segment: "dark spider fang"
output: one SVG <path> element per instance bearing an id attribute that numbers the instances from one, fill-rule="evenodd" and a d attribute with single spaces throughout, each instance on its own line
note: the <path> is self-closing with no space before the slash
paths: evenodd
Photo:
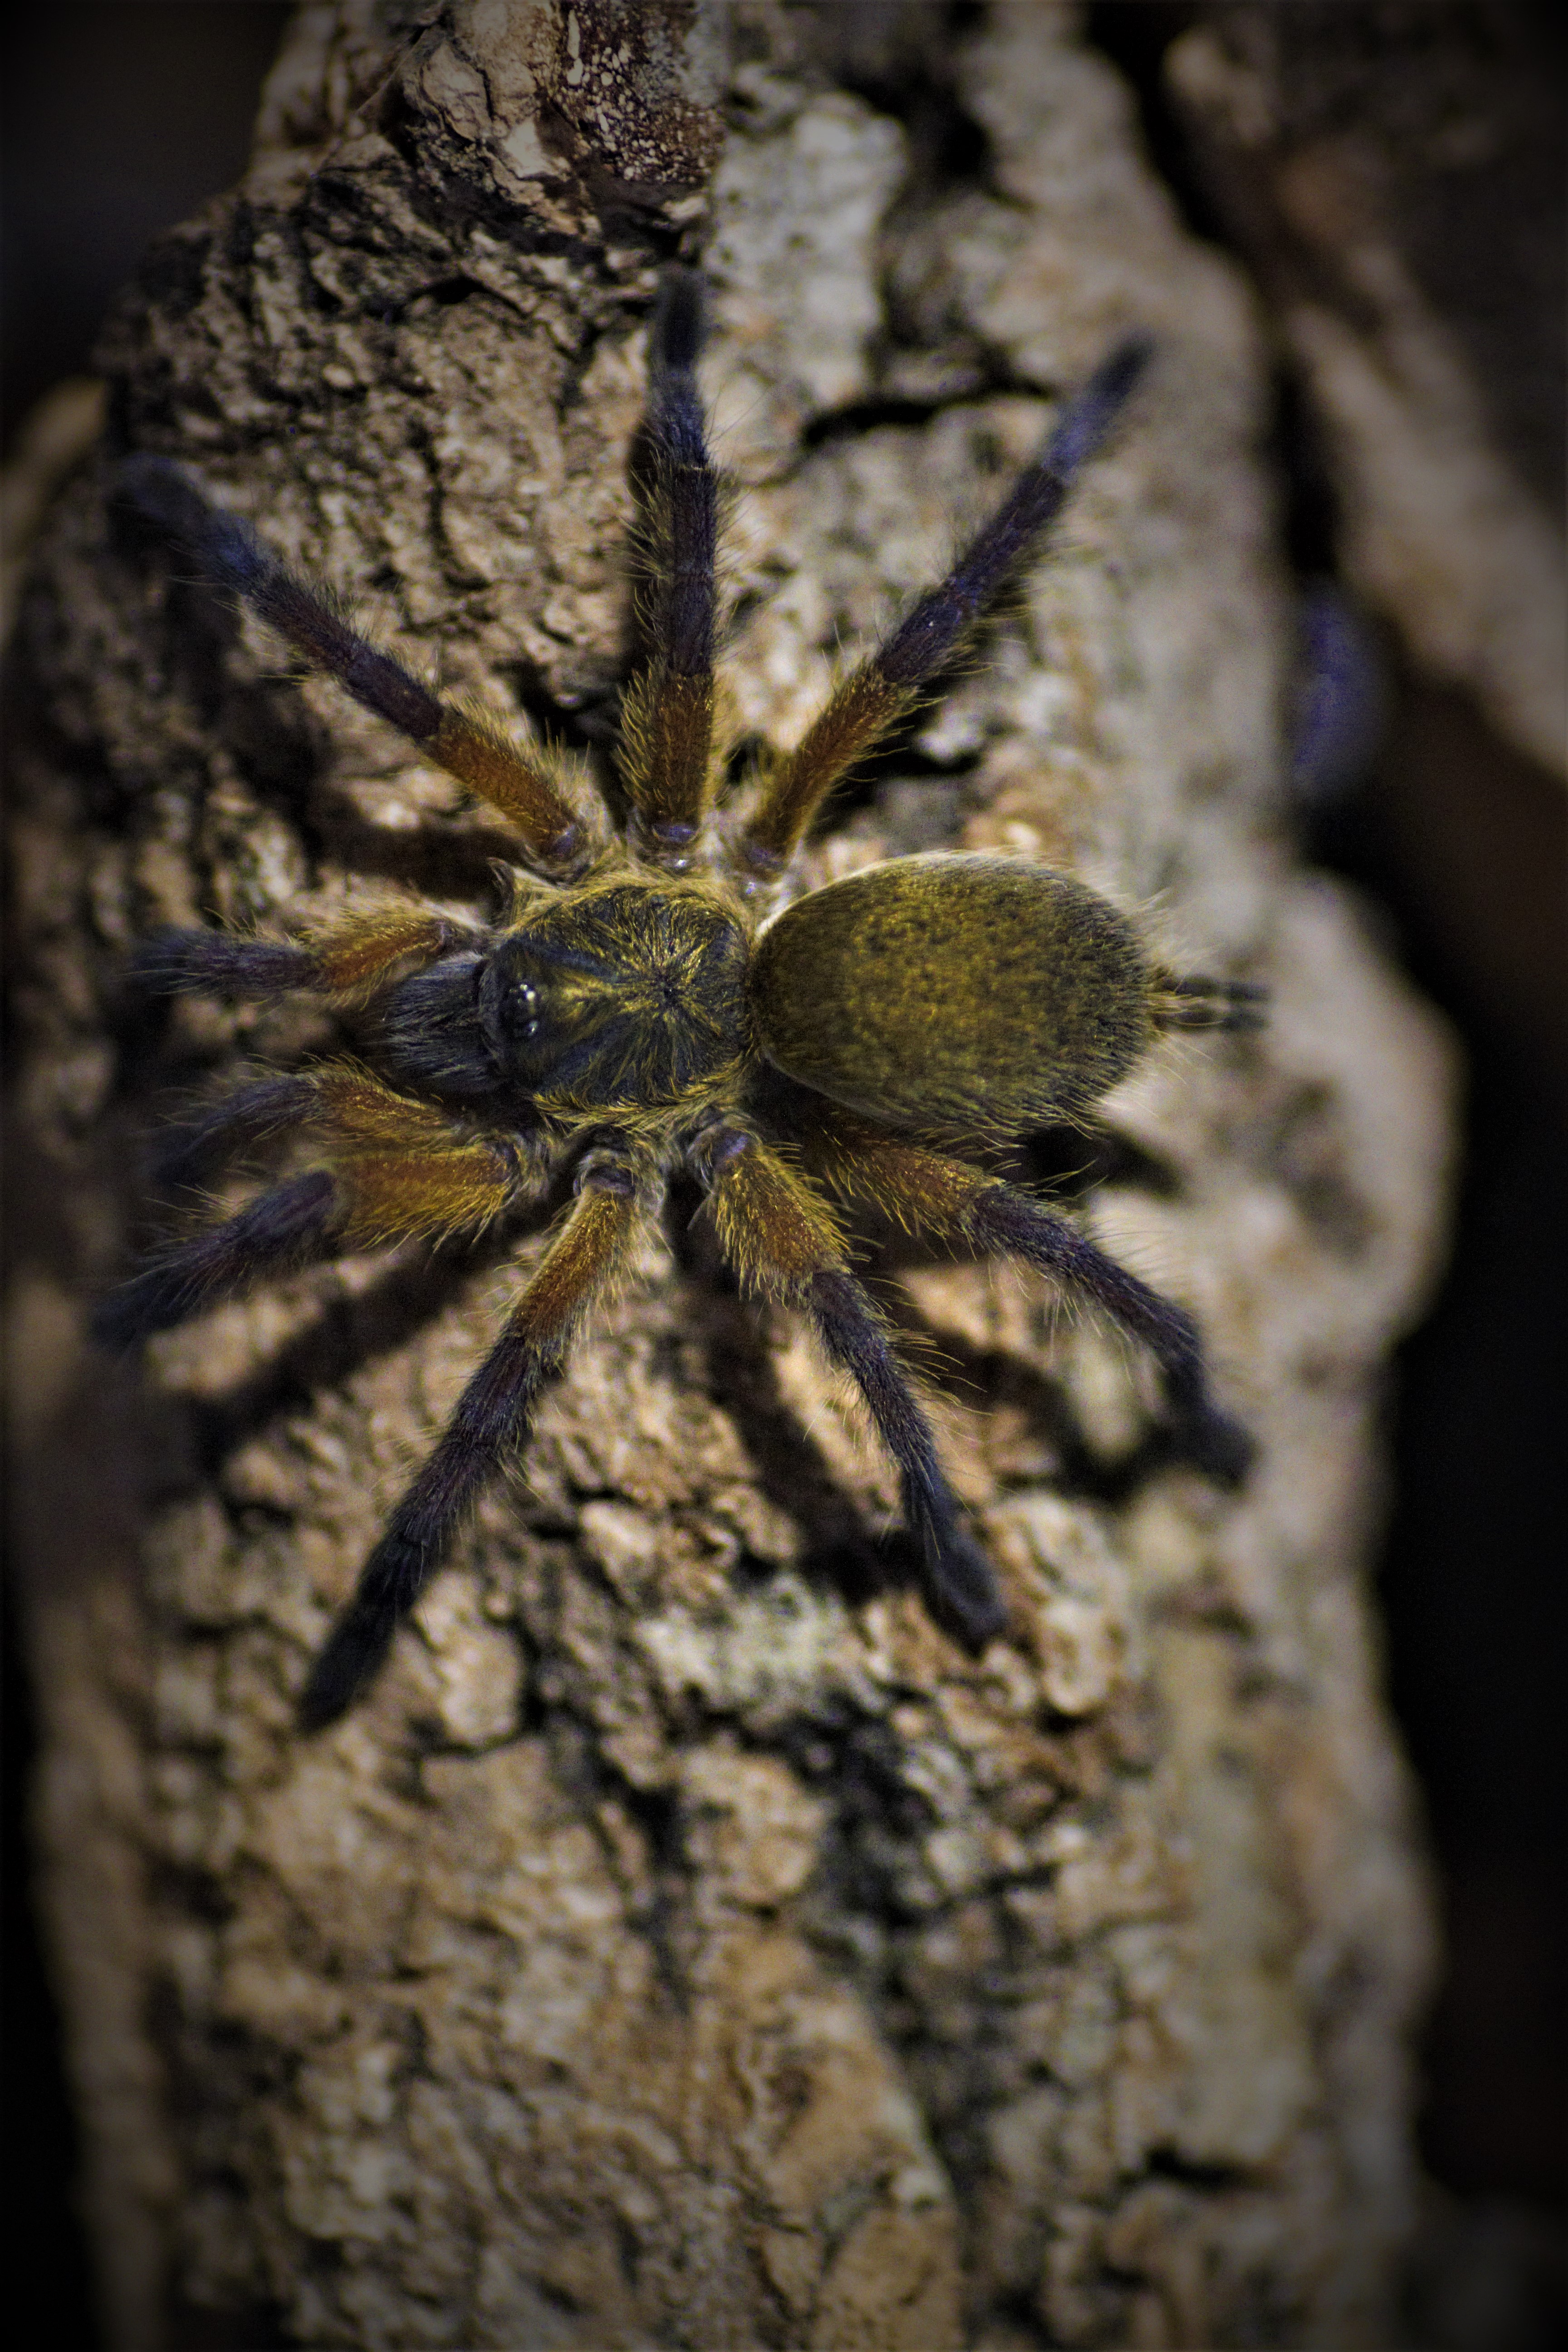
<path id="1" fill-rule="evenodd" d="M 668 272 L 652 326 L 644 438 L 648 660 L 626 697 L 621 752 L 631 825 L 619 844 L 575 772 L 441 700 L 163 457 L 132 457 L 118 476 L 124 499 L 297 648 L 492 804 L 516 829 L 519 862 L 510 914 L 492 926 L 461 924 L 409 899 L 358 907 L 287 943 L 210 930 L 160 933 L 138 959 L 148 985 L 271 999 L 302 989 L 376 1007 L 375 1070 L 340 1059 L 248 1084 L 179 1131 L 163 1168 L 193 1175 L 218 1150 L 289 1127 L 314 1130 L 322 1163 L 174 1246 L 100 1307 L 98 1336 L 123 1347 L 268 1274 L 325 1255 L 474 1232 L 544 1192 L 553 1170 L 576 1160 L 576 1195 L 428 1457 L 395 1507 L 305 1688 L 301 1714 L 311 1727 L 334 1720 L 362 1691 L 489 1480 L 525 1440 L 536 1404 L 584 1319 L 622 1280 L 670 1179 L 688 1168 L 702 1185 L 722 1253 L 747 1286 L 806 1315 L 826 1354 L 857 1389 L 898 1472 L 932 1618 L 973 1652 L 1005 1627 L 1003 1596 L 941 1468 L 935 1440 L 871 1297 L 853 1272 L 829 1196 L 865 1200 L 899 1223 L 947 1232 L 1037 1267 L 1148 1349 L 1162 1374 L 1175 1448 L 1221 1483 L 1243 1475 L 1251 1441 L 1214 1402 L 1193 1318 L 1122 1269 L 1065 1219 L 963 1156 L 1088 1110 L 1171 1027 L 1251 1028 L 1261 1021 L 1261 991 L 1241 982 L 1176 977 L 1151 959 L 1133 924 L 1077 879 L 1018 859 L 942 855 L 891 861 L 805 896 L 764 925 L 770 893 L 832 787 L 919 696 L 1059 510 L 1075 478 L 1112 430 L 1148 359 L 1144 343 L 1124 343 L 1064 411 L 1046 447 L 942 581 L 840 686 L 796 750 L 764 776 L 739 824 L 710 821 L 725 759 L 713 740 L 716 551 L 721 502 L 697 385 L 702 291 L 692 272 Z"/>

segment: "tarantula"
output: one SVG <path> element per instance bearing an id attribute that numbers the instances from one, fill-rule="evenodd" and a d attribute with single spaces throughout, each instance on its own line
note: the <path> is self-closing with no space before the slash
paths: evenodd
<path id="1" fill-rule="evenodd" d="M 625 695 L 619 761 L 630 820 L 623 839 L 568 761 L 437 696 L 161 457 L 133 455 L 118 468 L 120 496 L 219 589 L 239 594 L 300 653 L 510 821 L 520 847 L 501 919 L 479 926 L 408 898 L 356 908 L 289 941 L 193 929 L 157 934 L 138 958 L 142 981 L 157 988 L 272 999 L 298 990 L 379 1006 L 379 1073 L 344 1057 L 251 1082 L 192 1124 L 175 1164 L 299 1125 L 315 1129 L 321 1162 L 167 1249 L 101 1305 L 95 1328 L 106 1343 L 127 1346 L 276 1270 L 399 1241 L 478 1232 L 575 1161 L 574 1198 L 432 1452 L 395 1506 L 303 1691 L 303 1720 L 317 1727 L 342 1713 L 375 1670 L 482 1486 L 521 1437 L 576 1328 L 616 1284 L 677 1170 L 700 1181 L 724 1256 L 748 1287 L 805 1310 L 829 1360 L 853 1381 L 899 1472 L 932 1616 L 973 1651 L 1005 1622 L 998 1585 L 942 1475 L 931 1430 L 849 1254 L 832 1195 L 1031 1264 L 1103 1312 L 1153 1355 L 1185 1456 L 1222 1481 L 1242 1474 L 1249 1441 L 1211 1400 L 1194 1322 L 1100 1252 L 1061 1215 L 969 1159 L 1052 1120 L 1079 1120 L 1165 1028 L 1247 1026 L 1258 1018 L 1255 989 L 1173 974 L 1148 955 L 1132 923 L 1079 880 L 1016 857 L 947 853 L 900 858 L 853 874 L 771 912 L 780 883 L 826 796 L 950 662 L 993 594 L 1034 545 L 1124 405 L 1146 358 L 1142 343 L 1123 344 L 1067 407 L 1047 446 L 936 585 L 843 680 L 801 742 L 715 817 L 715 564 L 721 498 L 697 384 L 702 294 L 694 272 L 667 271 L 652 325 L 645 432 L 649 657 Z"/>

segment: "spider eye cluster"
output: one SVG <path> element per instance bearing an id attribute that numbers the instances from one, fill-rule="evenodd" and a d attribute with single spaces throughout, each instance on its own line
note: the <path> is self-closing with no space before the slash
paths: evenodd
<path id="1" fill-rule="evenodd" d="M 537 1036 L 540 1026 L 540 991 L 531 981 L 518 977 L 504 984 L 499 992 L 494 1017 L 500 1031 L 510 1041 L 525 1042 Z"/>
<path id="2" fill-rule="evenodd" d="M 552 1064 L 574 1026 L 570 990 L 558 985 L 563 975 L 548 971 L 545 959 L 530 940 L 514 936 L 503 940 L 489 957 L 479 981 L 478 998 L 479 1023 L 489 1056 L 500 1074 L 531 1088 L 548 1083 Z"/>
<path id="3" fill-rule="evenodd" d="M 567 894 L 502 939 L 489 958 L 479 988 L 479 1020 L 487 1050 L 505 1081 L 565 1105 L 601 1108 L 674 1101 L 732 1065 L 741 1049 L 746 939 L 729 907 L 705 893 L 620 879 L 613 887 Z"/>

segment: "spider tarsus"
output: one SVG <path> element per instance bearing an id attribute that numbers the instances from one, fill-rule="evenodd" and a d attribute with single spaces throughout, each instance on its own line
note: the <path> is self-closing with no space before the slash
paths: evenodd
<path id="1" fill-rule="evenodd" d="M 657 369 L 687 373 L 695 368 L 704 336 L 704 289 L 700 272 L 674 263 L 661 272 L 650 337 L 650 352 Z"/>
<path id="2" fill-rule="evenodd" d="M 222 1223 L 203 1229 L 174 1247 L 100 1302 L 90 1321 L 94 1340 L 113 1352 L 127 1352 L 155 1333 L 174 1327 L 268 1274 L 290 1270 L 319 1254 L 327 1242 L 339 1205 L 337 1182 L 329 1171 L 316 1169 L 276 1186 Z"/>
<path id="3" fill-rule="evenodd" d="M 979 1237 L 1032 1264 L 1091 1302 L 1149 1350 L 1162 1372 L 1169 1411 L 1174 1452 L 1219 1486 L 1233 1487 L 1243 1482 L 1256 1451 L 1248 1433 L 1213 1403 L 1198 1325 L 1188 1312 L 1140 1281 L 1092 1244 L 1076 1226 L 1011 1185 L 996 1183 L 980 1194 L 971 1213 L 971 1230 Z"/>
<path id="4" fill-rule="evenodd" d="M 377 1675 L 390 1650 L 397 1630 L 448 1551 L 457 1524 L 470 1499 L 471 1484 L 444 1517 L 439 1507 L 424 1514 L 432 1531 L 414 1536 L 397 1524 L 408 1517 L 415 1496 L 412 1490 L 366 1560 L 353 1593 L 311 1666 L 300 1703 L 300 1719 L 306 1729 L 321 1729 L 346 1711 Z"/>
<path id="5" fill-rule="evenodd" d="M 951 1512 L 931 1510 L 928 1498 L 913 1496 L 906 1484 L 906 1510 L 920 1534 L 924 1573 L 922 1590 L 926 1608 L 937 1625 L 973 1656 L 980 1656 L 991 1641 L 1006 1632 L 1009 1613 L 987 1556 Z"/>
<path id="6" fill-rule="evenodd" d="M 313 1079 L 302 1073 L 266 1076 L 200 1111 L 191 1113 L 154 1147 L 151 1162 L 152 1179 L 160 1190 L 196 1182 L 222 1154 L 256 1143 L 306 1118 L 316 1103 L 317 1090 Z"/>
<path id="7" fill-rule="evenodd" d="M 1103 444 L 1142 372 L 1153 346 L 1146 338 L 1134 338 L 1121 345 L 1069 403 L 1038 461 L 1022 473 L 1008 496 L 963 551 L 946 581 L 920 601 L 875 656 L 877 669 L 897 688 L 915 690 L 950 658 L 982 611 L 1059 511 L 1077 475 Z"/>
<path id="8" fill-rule="evenodd" d="M 210 580 L 236 593 L 247 594 L 279 567 L 278 560 L 246 522 L 210 505 L 188 474 L 175 461 L 143 451 L 121 458 L 112 475 L 116 493 L 145 521 L 185 547 L 201 562 Z"/>
<path id="9" fill-rule="evenodd" d="M 131 965 L 132 984 L 152 994 L 204 993 L 267 996 L 312 987 L 318 977 L 314 958 L 303 948 L 285 943 L 237 937 L 219 931 L 170 927 L 153 934 L 138 948 Z"/>
<path id="10" fill-rule="evenodd" d="M 1171 1444 L 1173 1457 L 1199 1472 L 1214 1485 L 1233 1491 L 1244 1486 L 1258 1456 L 1258 1445 L 1246 1427 L 1205 1398 L 1201 1407 L 1182 1414 L 1172 1425 Z"/>
<path id="11" fill-rule="evenodd" d="M 425 1580 L 424 1563 L 418 1559 L 401 1564 L 386 1558 L 387 1574 L 374 1593 L 358 1592 L 344 1611 L 312 1664 L 299 1702 L 298 1715 L 302 1730 L 311 1733 L 322 1730 L 347 1712 L 376 1675 L 386 1658 L 405 1610 L 387 1591 L 402 1575 L 416 1591 Z M 384 1558 L 400 1549 L 396 1538 L 387 1538 L 378 1545 L 365 1569 L 366 1577 Z"/>
<path id="12" fill-rule="evenodd" d="M 1040 468 L 1068 484 L 1103 445 L 1153 356 L 1154 339 L 1141 333 L 1124 338 L 1070 401 L 1048 440 Z"/>
<path id="13" fill-rule="evenodd" d="M 807 1287 L 808 1305 L 830 1360 L 849 1374 L 863 1398 L 874 1425 L 900 1470 L 906 1518 L 920 1542 L 926 1570 L 923 1587 L 934 1613 L 971 1648 L 977 1651 L 1005 1625 L 1007 1616 L 989 1561 L 963 1528 L 959 1507 L 941 1470 L 931 1430 L 894 1356 L 880 1319 L 860 1284 L 847 1272 L 834 1268 L 814 1275 Z"/>

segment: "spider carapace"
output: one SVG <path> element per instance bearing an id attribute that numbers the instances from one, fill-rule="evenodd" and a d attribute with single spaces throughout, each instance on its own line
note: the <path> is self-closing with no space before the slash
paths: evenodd
<path id="1" fill-rule="evenodd" d="M 501 918 L 484 927 L 412 898 L 360 906 L 288 941 L 208 929 L 160 933 L 139 958 L 147 985 L 262 998 L 310 990 L 378 1013 L 371 1063 L 342 1057 L 255 1079 L 176 1134 L 163 1173 L 189 1178 L 214 1154 L 294 1127 L 313 1131 L 315 1163 L 172 1245 L 101 1306 L 97 1331 L 127 1346 L 265 1276 L 329 1255 L 478 1230 L 543 1193 L 570 1161 L 574 1195 L 431 1454 L 398 1501 L 303 1692 L 307 1724 L 338 1717 L 367 1682 L 484 1485 L 526 1434 L 535 1402 L 584 1319 L 615 1288 L 678 1171 L 701 1184 L 723 1255 L 749 1288 L 804 1311 L 829 1359 L 855 1385 L 898 1470 L 933 1617 L 976 1651 L 1005 1623 L 996 1580 L 944 1478 L 931 1434 L 873 1297 L 854 1271 L 837 1203 L 852 1203 L 1037 1267 L 1148 1349 L 1161 1371 L 1174 1440 L 1216 1479 L 1241 1474 L 1248 1440 L 1212 1401 L 1194 1322 L 1093 1246 L 1071 1222 L 974 1160 L 1049 1120 L 1080 1120 L 1166 1027 L 1245 1027 L 1259 1017 L 1253 988 L 1173 975 L 1113 906 L 1070 876 L 1010 856 L 933 853 L 860 870 L 773 910 L 793 856 L 833 786 L 919 699 L 1059 509 L 1075 475 L 1106 436 L 1143 367 L 1142 345 L 1121 346 L 1067 406 L 1047 446 L 941 582 L 840 684 L 799 745 L 714 812 L 724 747 L 714 740 L 715 563 L 721 500 L 696 381 L 702 293 L 694 272 L 669 270 L 654 316 L 639 480 L 646 511 L 645 663 L 625 694 L 619 768 L 630 820 L 623 836 L 571 761 L 440 698 L 349 625 L 329 593 L 303 583 L 164 457 L 132 456 L 118 468 L 118 494 L 153 530 L 511 823 L 520 846 Z"/>

